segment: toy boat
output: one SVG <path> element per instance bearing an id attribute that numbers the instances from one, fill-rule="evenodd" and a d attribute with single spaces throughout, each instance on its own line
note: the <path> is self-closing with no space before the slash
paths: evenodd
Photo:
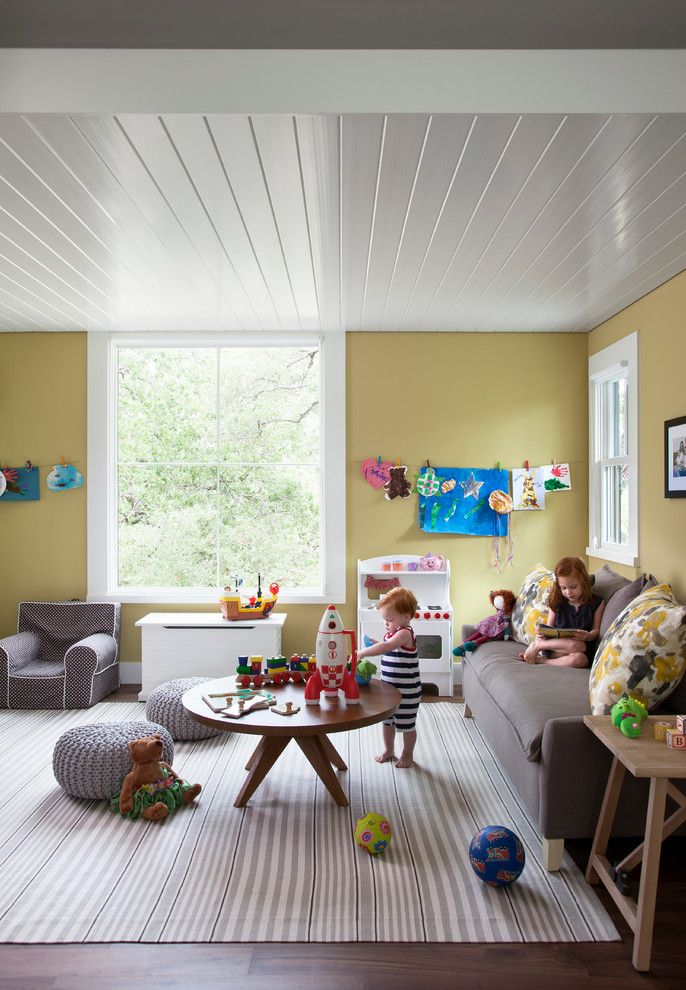
<path id="1" fill-rule="evenodd" d="M 230 621 L 263 619 L 268 617 L 277 601 L 277 597 L 273 595 L 255 598 L 254 604 L 243 602 L 239 594 L 226 594 L 220 596 L 219 600 L 222 617 Z"/>

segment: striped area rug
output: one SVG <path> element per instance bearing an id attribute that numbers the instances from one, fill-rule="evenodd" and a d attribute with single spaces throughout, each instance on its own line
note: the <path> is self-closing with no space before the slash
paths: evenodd
<path id="1" fill-rule="evenodd" d="M 186 779 L 204 784 L 197 806 L 182 809 L 163 824 L 127 821 L 110 812 L 106 803 L 69 799 L 56 784 L 50 767 L 53 744 L 64 730 L 78 724 L 143 718 L 144 705 L 103 702 L 86 712 L 0 712 L 0 748 L 4 770 L 0 820 L 0 941 L 29 943 L 313 941 L 448 942 L 610 941 L 620 938 L 607 914 L 568 855 L 559 874 L 546 873 L 540 862 L 540 842 L 528 816 L 484 746 L 474 720 L 463 720 L 461 706 L 446 703 L 420 706 L 416 767 L 408 771 L 373 762 L 381 741 L 378 727 L 337 735 L 334 741 L 350 769 L 340 775 L 351 807 L 337 808 L 295 745 L 289 746 L 245 809 L 233 807 L 255 739 L 234 733 L 201 742 L 177 744 L 174 766 Z M 503 891 L 485 886 L 473 873 L 466 854 L 470 838 L 479 827 L 493 823 L 511 826 L 525 845 L 526 867 L 518 883 Z M 356 820 L 365 811 L 384 812 L 394 826 L 393 842 L 382 856 L 372 857 L 355 846 L 351 835 Z"/>

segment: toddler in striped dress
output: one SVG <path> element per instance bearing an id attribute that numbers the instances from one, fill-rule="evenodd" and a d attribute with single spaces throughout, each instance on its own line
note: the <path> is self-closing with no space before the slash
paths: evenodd
<path id="1" fill-rule="evenodd" d="M 386 594 L 380 602 L 379 609 L 387 627 L 384 639 L 359 651 L 358 660 L 368 656 L 381 656 L 381 679 L 397 688 L 401 694 L 401 701 L 394 713 L 383 724 L 384 751 L 376 757 L 377 762 L 382 763 L 395 758 L 394 748 L 396 731 L 402 735 L 403 745 L 402 752 L 396 763 L 397 768 L 410 768 L 413 764 L 413 753 L 417 735 L 415 725 L 421 694 L 421 685 L 416 642 L 411 622 L 417 608 L 417 601 L 413 593 L 403 587 L 396 587 Z"/>

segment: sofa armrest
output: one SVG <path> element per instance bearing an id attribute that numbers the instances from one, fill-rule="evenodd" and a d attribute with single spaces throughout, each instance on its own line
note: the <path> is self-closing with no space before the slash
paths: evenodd
<path id="1" fill-rule="evenodd" d="M 39 658 L 40 646 L 40 639 L 35 632 L 25 631 L 0 640 L 0 660 L 5 663 L 8 674 L 18 670 L 27 663 L 34 662 Z"/>
<path id="2" fill-rule="evenodd" d="M 117 658 L 117 642 L 111 635 L 104 633 L 96 633 L 84 638 L 71 646 L 65 654 L 65 669 L 68 675 L 78 665 L 83 669 L 82 662 L 85 656 L 89 656 L 87 663 L 92 669 L 92 673 L 102 670 L 111 665 Z"/>
<path id="3" fill-rule="evenodd" d="M 469 641 L 474 634 L 475 630 L 475 625 L 466 624 L 461 626 L 461 634 L 462 638 L 461 642 L 465 642 Z"/>
<path id="4" fill-rule="evenodd" d="M 612 758 L 610 753 L 585 725 L 582 715 L 551 719 L 546 723 L 542 738 L 539 781 L 540 785 L 539 824 L 543 837 L 551 839 L 593 836 L 608 777 Z"/>

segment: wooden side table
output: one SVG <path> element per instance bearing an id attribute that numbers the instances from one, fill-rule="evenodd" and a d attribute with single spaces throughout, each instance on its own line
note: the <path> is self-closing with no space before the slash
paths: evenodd
<path id="1" fill-rule="evenodd" d="M 662 841 L 686 821 L 686 796 L 671 783 L 670 779 L 686 779 L 686 752 L 668 748 L 665 742 L 654 739 L 654 724 L 659 718 L 651 715 L 643 724 L 642 735 L 635 739 L 624 736 L 612 723 L 610 716 L 584 716 L 584 722 L 612 753 L 614 757 L 596 829 L 585 879 L 591 884 L 603 883 L 634 933 L 633 964 L 638 971 L 648 971 L 650 964 L 657 886 Z M 615 871 L 630 871 L 642 862 L 639 892 L 637 902 L 620 892 L 612 874 L 612 867 L 605 855 L 626 770 L 636 778 L 650 778 L 650 787 L 644 841 L 614 867 Z M 665 807 L 667 794 L 678 805 L 677 810 L 665 820 Z"/>

